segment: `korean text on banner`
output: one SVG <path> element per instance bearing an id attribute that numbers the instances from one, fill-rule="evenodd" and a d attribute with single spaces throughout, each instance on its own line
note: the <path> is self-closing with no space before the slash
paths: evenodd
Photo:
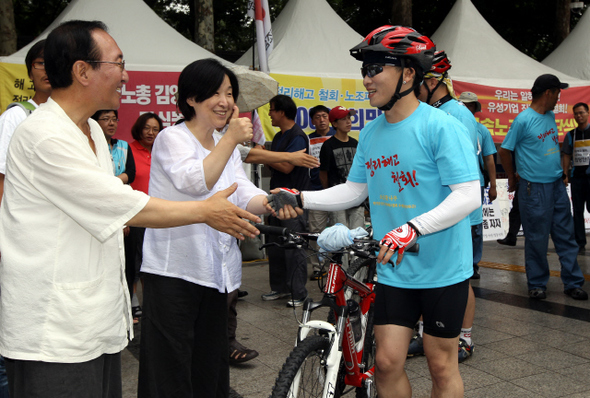
<path id="1" fill-rule="evenodd" d="M 481 112 L 475 114 L 477 120 L 488 128 L 495 143 L 502 143 L 513 121 L 518 114 L 530 106 L 532 95 L 530 89 L 515 89 L 480 85 L 453 80 L 453 85 L 457 96 L 466 91 L 475 92 L 482 107 Z M 590 87 L 571 87 L 561 91 L 559 99 L 554 109 L 558 131 L 559 142 L 562 142 L 566 133 L 576 127 L 572 111 L 573 105 L 579 102 L 587 102 L 590 92 Z"/>
<path id="2" fill-rule="evenodd" d="M 289 96 L 294 100 L 297 106 L 296 121 L 307 134 L 315 130 L 309 115 L 309 109 L 320 104 L 324 105 L 330 108 L 341 105 L 348 108 L 357 110 L 357 114 L 351 118 L 352 124 L 351 136 L 358 139 L 359 132 L 365 125 L 379 116 L 383 112 L 370 105 L 367 92 L 360 78 L 356 79 L 328 78 L 277 74 L 271 73 L 271 76 L 279 82 L 278 94 Z M 268 114 L 269 104 L 258 109 L 265 133 L 267 141 L 272 141 L 276 130 L 272 125 Z"/>
<path id="3" fill-rule="evenodd" d="M 8 105 L 14 102 L 26 101 L 30 99 L 34 96 L 34 89 L 32 80 L 28 76 L 26 66 L 20 64 L 0 63 L 0 113 L 4 111 Z"/>

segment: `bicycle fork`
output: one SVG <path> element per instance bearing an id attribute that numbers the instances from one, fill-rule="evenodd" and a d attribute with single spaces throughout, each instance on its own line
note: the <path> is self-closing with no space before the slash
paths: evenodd
<path id="1" fill-rule="evenodd" d="M 324 384 L 322 398 L 331 398 L 335 396 L 335 392 L 337 385 L 337 380 L 341 359 L 343 354 L 340 348 L 342 345 L 343 331 L 345 327 L 346 316 L 339 316 L 336 326 L 328 322 L 319 320 L 309 320 L 311 311 L 304 311 L 302 323 L 299 329 L 298 338 L 298 343 L 306 338 L 311 330 L 320 330 L 326 333 L 330 343 L 328 350 L 323 355 L 321 359 L 322 363 L 325 367 Z M 288 395 L 289 398 L 297 398 L 297 390 L 298 392 L 301 374 L 299 372 L 295 377 Z"/>

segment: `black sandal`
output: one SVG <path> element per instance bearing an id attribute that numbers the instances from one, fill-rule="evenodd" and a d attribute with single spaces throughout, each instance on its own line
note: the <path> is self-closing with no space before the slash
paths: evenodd
<path id="1" fill-rule="evenodd" d="M 230 356 L 229 360 L 230 364 L 237 364 L 246 362 L 257 357 L 260 354 L 255 350 L 249 349 L 245 347 L 238 342 L 234 341 L 229 345 Z"/>

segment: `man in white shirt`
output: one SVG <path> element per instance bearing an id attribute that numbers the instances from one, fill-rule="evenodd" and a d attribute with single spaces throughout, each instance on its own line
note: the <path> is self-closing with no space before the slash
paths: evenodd
<path id="1" fill-rule="evenodd" d="M 243 218 L 259 223 L 259 218 L 237 207 L 225 199 L 235 191 L 235 185 L 204 201 L 172 202 L 150 197 L 125 185 L 113 175 L 111 159 L 102 129 L 90 116 L 100 109 L 118 109 L 122 86 L 128 79 L 122 52 L 101 21 L 67 21 L 50 33 L 45 44 L 45 66 L 53 91 L 50 99 L 17 127 L 8 151 L 4 198 L 0 211 L 1 288 L 0 307 L 0 354 L 6 357 L 10 396 L 76 397 L 80 396 L 121 397 L 120 353 L 133 335 L 130 302 L 124 271 L 123 225 L 157 228 L 202 223 L 241 239 L 246 235 L 253 237 L 258 231 Z"/>

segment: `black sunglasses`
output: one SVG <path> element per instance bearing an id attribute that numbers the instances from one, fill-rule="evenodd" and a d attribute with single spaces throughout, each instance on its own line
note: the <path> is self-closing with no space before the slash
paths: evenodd
<path id="1" fill-rule="evenodd" d="M 383 66 L 387 65 L 385 64 L 367 64 L 362 67 L 361 70 L 362 77 L 368 76 L 372 78 L 382 72 L 383 72 Z"/>

